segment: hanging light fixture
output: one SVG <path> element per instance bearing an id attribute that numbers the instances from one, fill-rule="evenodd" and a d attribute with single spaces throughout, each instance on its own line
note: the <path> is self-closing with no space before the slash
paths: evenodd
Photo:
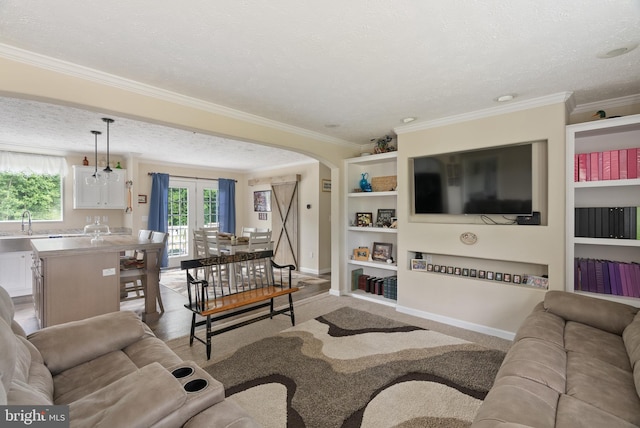
<path id="1" fill-rule="evenodd" d="M 86 185 L 105 185 L 106 183 L 102 174 L 98 172 L 97 165 L 97 141 L 98 135 L 102 135 L 100 131 L 92 130 L 91 133 L 94 134 L 95 140 L 95 150 L 94 148 L 95 156 L 95 164 L 94 162 L 95 167 L 94 174 L 85 178 Z"/>
<path id="2" fill-rule="evenodd" d="M 107 125 L 106 139 L 107 143 L 107 151 L 106 149 L 107 161 L 106 166 L 103 171 L 104 175 L 106 181 L 112 181 L 116 182 L 119 181 L 119 175 L 112 172 L 114 171 L 110 168 L 109 153 L 109 125 L 115 121 L 110 118 L 101 118 Z"/>

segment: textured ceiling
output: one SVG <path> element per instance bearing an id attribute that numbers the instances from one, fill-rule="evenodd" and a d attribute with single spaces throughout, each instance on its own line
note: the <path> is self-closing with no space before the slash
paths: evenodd
<path id="1" fill-rule="evenodd" d="M 640 43 L 640 0 L 540 0 L 536 1 L 466 0 L 362 0 L 338 1 L 284 0 L 269 2 L 254 0 L 193 0 L 187 3 L 162 0 L 150 2 L 132 1 L 58 0 L 53 3 L 33 0 L 0 0 L 0 43 L 114 75 L 349 142 L 363 145 L 401 125 L 403 117 L 414 116 L 418 123 L 495 107 L 495 98 L 506 93 L 517 94 L 514 103 L 563 92 L 572 92 L 578 105 L 640 93 L 640 48 L 612 59 L 598 58 L 611 50 Z M 160 142 L 166 133 L 181 144 L 195 144 L 203 136 L 172 133 L 155 127 L 153 135 Z M 0 133 L 0 142 L 17 137 Z M 4 101 L 0 107 L 11 108 L 15 103 Z M 93 127 L 83 122 L 85 135 Z M 57 118 L 58 126 L 71 118 Z M 43 111 L 57 114 L 62 112 L 52 108 Z"/>

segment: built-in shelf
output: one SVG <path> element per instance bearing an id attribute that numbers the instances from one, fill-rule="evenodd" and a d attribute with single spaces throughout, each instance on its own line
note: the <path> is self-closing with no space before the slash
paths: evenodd
<path id="1" fill-rule="evenodd" d="M 352 226 L 347 228 L 348 231 L 358 232 L 373 233 L 388 233 L 397 234 L 397 230 L 396 228 L 392 228 L 370 227 L 358 227 Z"/>
<path id="2" fill-rule="evenodd" d="M 640 179 L 627 179 L 625 180 L 611 180 L 589 181 L 585 181 L 573 182 L 573 188 L 586 188 L 609 187 L 613 187 L 636 186 L 640 186 Z M 640 140 L 638 144 L 640 147 Z"/>
<path id="3" fill-rule="evenodd" d="M 397 265 L 394 263 L 390 263 L 371 261 L 367 261 L 349 260 L 348 264 L 360 266 L 380 269 L 393 271 L 397 271 Z"/>
<path id="4" fill-rule="evenodd" d="M 379 295 L 368 293 L 364 291 L 360 290 L 352 290 L 350 294 L 352 297 L 377 303 L 382 304 L 394 307 L 398 304 L 395 300 L 389 299 Z"/>

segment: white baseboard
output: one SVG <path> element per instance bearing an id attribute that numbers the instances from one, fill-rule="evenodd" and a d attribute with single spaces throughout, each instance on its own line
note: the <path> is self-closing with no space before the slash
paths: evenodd
<path id="1" fill-rule="evenodd" d="M 315 275 L 319 275 L 331 273 L 331 268 L 319 269 L 321 270 L 312 269 L 301 267 L 300 266 L 299 271 L 299 272 L 304 273 Z"/>
<path id="2" fill-rule="evenodd" d="M 443 316 L 410 308 L 397 305 L 395 309 L 399 312 L 449 325 L 497 337 L 508 340 L 513 340 L 515 336 L 515 332 L 511 332 L 469 322 Z"/>

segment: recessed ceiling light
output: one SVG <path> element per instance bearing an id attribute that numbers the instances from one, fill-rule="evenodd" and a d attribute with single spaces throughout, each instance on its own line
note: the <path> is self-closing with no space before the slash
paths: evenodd
<path id="1" fill-rule="evenodd" d="M 511 101 L 517 96 L 514 94 L 506 94 L 493 99 L 497 102 L 506 102 Z"/>
<path id="2" fill-rule="evenodd" d="M 414 117 L 407 117 L 402 119 L 403 123 L 409 123 L 414 121 L 417 119 Z"/>
<path id="3" fill-rule="evenodd" d="M 630 52 L 636 48 L 637 48 L 638 44 L 636 43 L 637 44 L 632 44 L 613 49 L 603 53 L 598 54 L 597 57 L 603 59 L 613 58 Z"/>

